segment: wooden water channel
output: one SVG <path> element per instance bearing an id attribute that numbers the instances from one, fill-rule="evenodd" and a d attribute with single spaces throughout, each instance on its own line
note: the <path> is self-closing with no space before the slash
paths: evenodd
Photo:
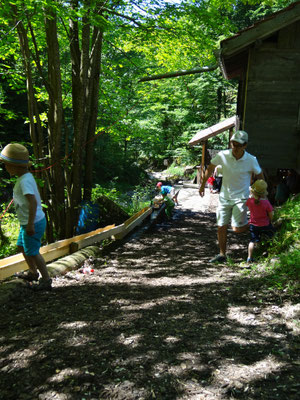
<path id="1" fill-rule="evenodd" d="M 110 238 L 117 240 L 123 238 L 127 235 L 134 229 L 143 223 L 144 220 L 153 213 L 153 207 L 145 207 L 120 225 L 111 225 L 80 235 L 67 239 L 61 240 L 51 244 L 41 247 L 40 252 L 43 256 L 46 262 L 46 263 L 74 253 L 89 246 L 97 244 L 105 239 Z M 0 260 L 0 280 L 10 277 L 17 272 L 28 269 L 28 266 L 22 254 L 20 253 Z M 162 206 L 160 212 L 165 208 Z M 157 210 L 155 215 L 158 215 Z"/>

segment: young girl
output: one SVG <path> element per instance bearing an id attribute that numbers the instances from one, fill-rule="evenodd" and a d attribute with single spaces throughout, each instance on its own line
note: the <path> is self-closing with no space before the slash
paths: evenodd
<path id="1" fill-rule="evenodd" d="M 249 207 L 250 215 L 249 228 L 251 237 L 250 242 L 248 248 L 248 254 L 247 263 L 253 263 L 253 252 L 256 245 L 258 243 L 261 241 L 261 236 L 264 235 L 270 238 L 274 235 L 274 229 L 272 225 L 273 213 L 273 208 L 269 201 L 266 197 L 268 193 L 267 190 L 267 183 L 261 179 L 254 182 L 250 189 L 250 197 L 245 204 Z"/>
<path id="2" fill-rule="evenodd" d="M 39 271 L 42 277 L 37 284 L 28 286 L 35 290 L 50 290 L 52 286 L 52 280 L 50 279 L 44 259 L 39 252 L 41 244 L 41 239 L 44 233 L 46 226 L 46 218 L 41 206 L 41 201 L 37 186 L 34 177 L 28 170 L 30 163 L 28 150 L 21 144 L 14 143 L 5 146 L 0 155 L 0 160 L 5 164 L 5 168 L 11 176 L 18 176 L 13 191 L 13 198 L 18 219 L 20 223 L 20 231 L 17 243 L 19 249 L 23 254 L 29 268 L 28 272 L 18 274 L 19 277 L 29 282 L 37 281 L 39 277 Z"/>

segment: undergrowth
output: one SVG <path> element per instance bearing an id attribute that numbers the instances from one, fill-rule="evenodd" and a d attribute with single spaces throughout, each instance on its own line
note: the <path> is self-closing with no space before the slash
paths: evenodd
<path id="1" fill-rule="evenodd" d="M 19 223 L 16 217 L 13 213 L 7 212 L 3 217 L 0 222 L 1 222 L 1 228 L 0 226 L 1 231 L 0 246 L 0 259 L 5 258 L 17 253 L 18 252 L 17 245 L 16 246 L 19 230 Z"/>
<path id="2" fill-rule="evenodd" d="M 267 250 L 268 256 L 264 258 L 262 254 L 260 260 L 263 266 L 263 271 L 260 270 L 270 288 L 282 290 L 291 293 L 296 293 L 300 287 L 300 204 L 300 194 L 295 197 L 290 199 L 282 206 L 275 208 L 274 223 L 278 226 L 276 234 L 268 246 Z M 259 267 L 254 267 L 251 272 L 258 273 Z"/>
<path id="3" fill-rule="evenodd" d="M 96 202 L 98 197 L 102 195 L 107 197 L 112 200 L 122 208 L 128 215 L 132 215 L 139 211 L 145 207 L 150 205 L 152 199 L 155 195 L 155 185 L 151 184 L 138 185 L 134 187 L 130 186 L 121 186 L 115 182 L 111 182 L 110 185 L 105 186 L 101 185 L 96 185 L 92 192 L 92 201 Z"/>

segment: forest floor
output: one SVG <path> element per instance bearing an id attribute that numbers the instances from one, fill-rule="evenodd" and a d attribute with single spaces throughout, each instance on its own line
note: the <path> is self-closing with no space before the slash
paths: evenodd
<path id="1" fill-rule="evenodd" d="M 207 194 L 202 200 L 195 189 L 182 189 L 179 194 L 180 205 L 176 207 L 173 220 L 156 225 L 152 230 L 135 236 L 116 249 L 93 262 L 95 272 L 89 276 L 76 271 L 54 278 L 52 292 L 35 293 L 25 288 L 13 292 L 11 297 L 1 306 L 0 365 L 0 398 L 4 400 L 90 400 L 95 399 L 158 400 L 272 399 L 299 400 L 300 384 L 300 370 L 299 351 L 300 347 L 299 298 L 269 290 L 260 277 L 247 273 L 243 263 L 246 257 L 248 235 L 236 236 L 229 232 L 229 253 L 231 261 L 226 265 L 211 265 L 207 261 L 217 253 L 215 217 L 216 195 Z"/>

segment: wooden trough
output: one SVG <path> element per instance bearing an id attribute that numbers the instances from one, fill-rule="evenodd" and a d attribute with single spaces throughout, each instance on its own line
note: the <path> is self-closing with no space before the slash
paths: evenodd
<path id="1" fill-rule="evenodd" d="M 152 213 L 152 207 L 145 207 L 122 224 L 117 226 L 111 225 L 80 235 L 67 239 L 61 240 L 51 244 L 41 247 L 40 252 L 43 256 L 46 262 L 46 263 L 60 258 L 73 253 L 88 246 L 93 245 L 101 241 L 110 237 L 117 239 L 121 239 L 136 227 L 142 223 L 144 219 Z M 0 281 L 11 276 L 15 273 L 23 270 L 27 270 L 28 266 L 21 253 L 0 260 Z"/>

